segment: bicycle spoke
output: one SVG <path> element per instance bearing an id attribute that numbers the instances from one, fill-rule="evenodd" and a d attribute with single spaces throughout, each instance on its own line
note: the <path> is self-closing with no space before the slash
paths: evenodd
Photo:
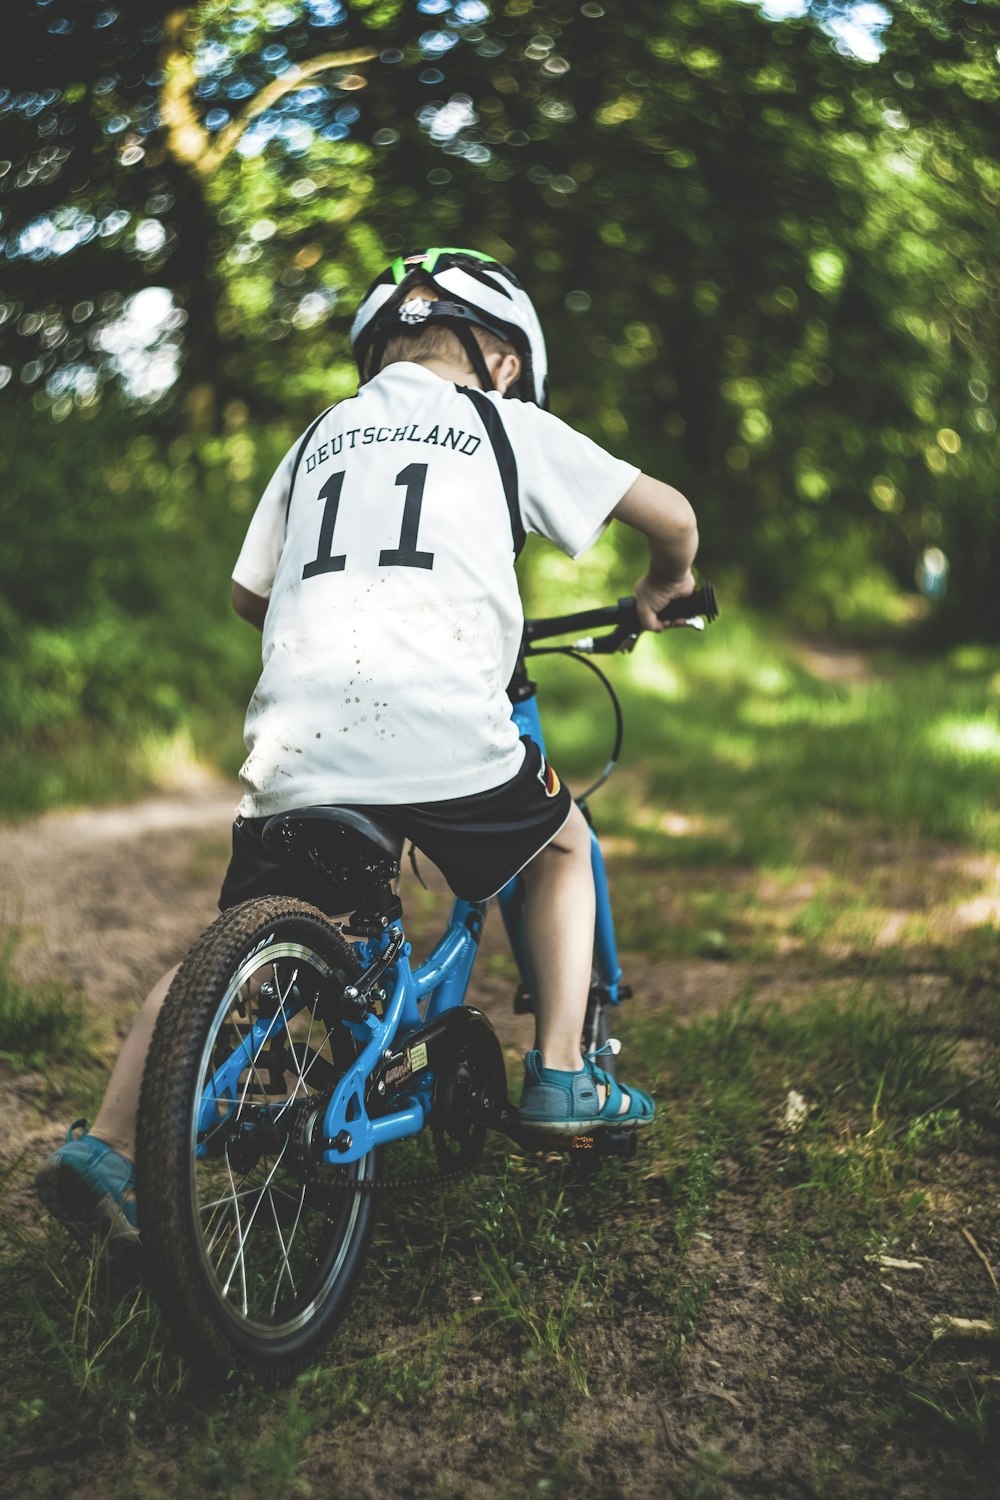
<path id="1" fill-rule="evenodd" d="M 318 1064 L 321 1064 L 320 1076 L 326 1068 L 332 1073 L 336 1072 L 333 1065 L 320 1051 L 313 1051 L 307 1065 L 296 1082 L 296 1092 L 300 1083 L 304 1084 Z M 294 1092 L 277 1110 L 274 1117 L 276 1122 L 296 1100 L 300 1096 Z M 327 1030 L 323 1045 L 327 1045 L 332 1035 L 332 1030 Z M 308 1089 L 304 1088 L 302 1097 L 307 1097 L 309 1093 Z M 304 1046 L 304 1052 L 308 1050 Z"/>
<path id="2" fill-rule="evenodd" d="M 308 1010 L 309 1020 L 308 1030 L 303 1047 L 304 1055 L 308 1055 L 310 1050 L 314 1025 L 316 1020 L 316 1008 L 319 996 L 317 992 L 312 1005 Z M 329 1037 L 329 1030 L 327 1033 L 327 1040 Z"/>
<path id="3" fill-rule="evenodd" d="M 304 1201 L 305 1189 L 303 1185 L 295 1220 L 286 1246 L 273 1197 L 271 1194 L 271 1208 L 275 1223 L 275 1232 L 281 1248 L 281 1264 L 270 1309 L 272 1317 L 275 1313 L 283 1279 L 287 1273 L 293 1296 L 297 1295 L 297 1288 L 289 1259 L 289 1249 L 295 1237 Z"/>
<path id="4" fill-rule="evenodd" d="M 206 1245 L 206 1252 L 209 1257 L 223 1234 L 227 1229 L 231 1232 L 237 1220 L 233 1214 L 219 1215 L 219 1227 L 212 1233 L 215 1210 L 225 1207 L 231 1207 L 242 1198 L 250 1198 L 257 1194 L 258 1190 L 254 1188 L 243 1189 L 250 1175 L 248 1171 L 242 1178 L 235 1195 L 228 1195 L 202 1207 L 200 1212 L 211 1210 L 212 1214 L 205 1226 L 205 1235 L 212 1234 Z"/>
<path id="5" fill-rule="evenodd" d="M 264 1048 L 271 1039 L 273 1026 L 269 1026 L 267 1032 L 253 1055 L 248 1058 L 248 1065 L 247 1078 L 237 1108 L 238 1112 L 243 1109 L 251 1081 L 255 1078 L 260 1087 L 260 1092 L 266 1095 L 267 1091 L 259 1077 L 256 1068 L 256 1063 Z M 277 977 L 272 964 L 272 971 L 277 986 Z M 230 1023 L 235 1025 L 235 1021 Z"/>
<path id="6" fill-rule="evenodd" d="M 240 1266 L 243 1289 L 243 1315 L 248 1316 L 245 1268 L 245 1250 L 247 1239 L 254 1226 L 264 1196 L 280 1164 L 288 1142 L 282 1145 L 281 1150 L 260 1189 L 257 1203 L 251 1212 L 245 1226 L 240 1225 L 239 1242 L 236 1259 L 223 1286 L 223 1292 L 227 1297 L 238 1262 Z M 238 1205 L 234 1197 L 234 1211 L 238 1214 Z M 232 1183 L 232 1174 L 230 1169 L 229 1175 Z M 233 1189 L 235 1194 L 235 1183 Z"/>
<path id="7" fill-rule="evenodd" d="M 230 1195 L 203 1203 L 199 1203 L 199 1212 L 203 1214 L 208 1213 L 221 1206 L 231 1203 L 234 1199 L 249 1198 L 257 1190 L 253 1189 L 243 1190 L 239 1188 L 234 1195 Z"/>
<path id="8" fill-rule="evenodd" d="M 227 1170 L 232 1190 L 231 1200 L 233 1209 L 233 1215 L 236 1228 L 238 1245 L 236 1258 L 232 1269 L 223 1289 L 223 1295 L 228 1296 L 232 1278 L 238 1264 L 240 1268 L 242 1288 L 242 1310 L 245 1317 L 248 1313 L 247 1287 L 243 1252 L 244 1236 L 235 1185 L 231 1168 L 227 1157 L 226 1162 Z"/>
<path id="9" fill-rule="evenodd" d="M 322 1062 L 328 1066 L 330 1065 L 327 1059 L 323 1057 L 322 1050 L 315 1050 L 307 1067 L 302 1075 L 302 1081 L 305 1081 L 318 1063 Z M 328 1029 L 322 1046 L 328 1046 L 332 1035 L 332 1029 Z"/>
<path id="10" fill-rule="evenodd" d="M 275 983 L 278 994 L 278 1000 L 280 1011 L 285 1021 L 285 1036 L 295 1071 L 296 1082 L 291 1098 L 297 1097 L 299 1085 L 302 1081 L 302 1069 L 297 1059 L 291 1033 L 288 1015 L 285 1006 L 285 1000 L 294 987 L 298 974 L 297 967 L 293 972 L 286 988 L 285 995 L 281 994 L 280 982 L 275 971 Z"/>

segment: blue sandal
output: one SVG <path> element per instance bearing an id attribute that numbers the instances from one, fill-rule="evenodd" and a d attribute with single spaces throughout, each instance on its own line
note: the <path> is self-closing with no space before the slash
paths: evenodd
<path id="1" fill-rule="evenodd" d="M 519 1110 L 520 1121 L 527 1127 L 554 1134 L 575 1134 L 606 1128 L 643 1126 L 653 1122 L 655 1104 L 649 1095 L 627 1084 L 623 1087 L 595 1062 L 605 1047 L 584 1057 L 582 1068 L 578 1073 L 544 1068 L 540 1052 L 536 1049 L 524 1055 L 525 1083 Z M 604 1103 L 600 1104 L 597 1085 L 602 1085 L 608 1090 Z M 622 1111 L 621 1107 L 626 1093 L 629 1097 L 628 1108 Z"/>
<path id="2" fill-rule="evenodd" d="M 136 1245 L 139 1239 L 134 1184 L 134 1167 L 126 1157 L 99 1138 L 90 1135 L 88 1121 L 78 1119 L 67 1131 L 66 1143 L 44 1162 L 35 1179 L 36 1190 L 45 1208 L 85 1245 L 104 1233 L 115 1245 Z"/>

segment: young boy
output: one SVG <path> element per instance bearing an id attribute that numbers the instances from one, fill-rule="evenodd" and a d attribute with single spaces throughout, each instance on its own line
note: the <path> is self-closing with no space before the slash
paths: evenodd
<path id="1" fill-rule="evenodd" d="M 546 352 L 536 313 L 511 271 L 479 251 L 434 248 L 398 259 L 368 290 L 350 336 L 362 383 L 357 395 L 324 411 L 289 452 L 267 488 L 251 523 L 233 575 L 233 607 L 263 632 L 263 671 L 248 709 L 241 803 L 219 908 L 268 893 L 311 899 L 307 881 L 265 852 L 260 829 L 272 814 L 316 802 L 370 808 L 436 862 L 456 894 L 474 901 L 495 894 L 519 871 L 525 884 L 525 933 L 535 982 L 536 1047 L 526 1055 L 521 1120 L 541 1130 L 589 1130 L 652 1120 L 654 1102 L 635 1087 L 613 1085 L 580 1044 L 591 971 L 594 912 L 589 830 L 581 813 L 531 741 L 519 739 L 507 695 L 524 623 L 513 566 L 527 531 L 546 536 L 575 558 L 596 540 L 612 517 L 640 530 L 650 546 L 650 568 L 634 588 L 642 627 L 659 631 L 658 610 L 691 590 L 698 530 L 684 496 L 616 459 L 546 411 Z M 37 1189 L 49 1210 L 78 1230 L 108 1224 L 117 1238 L 136 1238 L 132 1165 L 138 1094 L 148 1041 L 174 971 L 152 990 L 119 1057 L 92 1131 L 69 1141 L 41 1167 Z"/>

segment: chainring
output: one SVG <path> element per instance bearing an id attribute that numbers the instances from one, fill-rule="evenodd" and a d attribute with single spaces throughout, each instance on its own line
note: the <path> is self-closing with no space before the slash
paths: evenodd
<path id="1" fill-rule="evenodd" d="M 446 1168 L 459 1169 L 474 1163 L 482 1151 L 490 1123 L 499 1113 L 507 1098 L 506 1076 L 500 1044 L 490 1024 L 484 1020 L 480 1024 L 467 1028 L 446 1068 L 440 1070 L 435 1081 L 432 1108 L 432 1132 L 438 1161 Z"/>

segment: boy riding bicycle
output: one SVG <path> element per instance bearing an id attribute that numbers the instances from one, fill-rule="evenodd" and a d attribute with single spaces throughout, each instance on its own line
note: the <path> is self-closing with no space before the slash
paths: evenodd
<path id="1" fill-rule="evenodd" d="M 478 251 L 432 248 L 397 260 L 372 284 L 357 313 L 350 336 L 361 379 L 358 394 L 323 413 L 288 452 L 259 502 L 233 573 L 233 607 L 263 632 L 263 670 L 247 713 L 243 789 L 219 909 L 265 894 L 321 901 L 311 866 L 277 862 L 262 846 L 262 824 L 275 813 L 318 802 L 369 809 L 437 863 L 456 896 L 483 901 L 519 873 L 525 887 L 525 935 L 534 982 L 537 1045 L 526 1056 L 520 1119 L 530 1128 L 585 1131 L 650 1122 L 655 1106 L 645 1093 L 610 1079 L 580 1044 L 591 974 L 594 910 L 589 831 L 583 815 L 532 741 L 519 739 L 506 693 L 524 626 L 513 566 L 527 531 L 546 536 L 575 558 L 592 545 L 612 518 L 638 529 L 648 540 L 651 567 L 634 588 L 641 626 L 659 632 L 658 610 L 692 591 L 698 529 L 685 497 L 612 456 L 547 412 L 547 353 L 535 310 L 510 270 Z M 118 1060 L 92 1131 L 72 1138 L 43 1164 L 36 1183 L 48 1209 L 79 1232 L 104 1224 L 123 1240 L 137 1237 L 132 1168 L 139 1089 L 149 1041 L 173 971 L 150 992 Z"/>

